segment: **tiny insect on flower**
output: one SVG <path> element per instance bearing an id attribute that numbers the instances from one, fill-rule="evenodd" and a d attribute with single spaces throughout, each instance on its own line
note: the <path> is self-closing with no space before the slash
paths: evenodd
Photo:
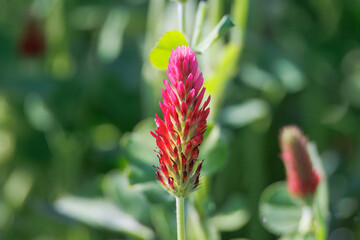
<path id="1" fill-rule="evenodd" d="M 286 169 L 287 179 L 287 187 L 290 194 L 297 197 L 304 198 L 308 196 L 313 196 L 315 192 L 319 182 L 319 175 L 313 167 L 309 153 L 307 149 L 307 140 L 299 128 L 293 125 L 291 125 L 283 128 L 280 133 L 280 142 L 282 153 L 281 155 Z"/>
<path id="2" fill-rule="evenodd" d="M 167 73 L 170 83 L 164 79 L 165 89 L 162 89 L 162 95 L 163 101 L 159 102 L 164 121 L 157 114 L 155 118 L 157 129 L 150 133 L 156 140 L 158 151 L 159 165 L 157 168 L 156 176 L 160 185 L 170 193 L 177 197 L 186 197 L 198 187 L 199 183 L 200 172 L 203 161 L 198 162 L 199 151 L 199 147 L 202 142 L 207 125 L 207 117 L 210 111 L 208 106 L 210 101 L 210 96 L 204 101 L 205 90 L 202 86 L 204 81 L 202 74 L 199 69 L 195 53 L 190 47 L 184 46 L 180 46 L 171 52 Z"/>

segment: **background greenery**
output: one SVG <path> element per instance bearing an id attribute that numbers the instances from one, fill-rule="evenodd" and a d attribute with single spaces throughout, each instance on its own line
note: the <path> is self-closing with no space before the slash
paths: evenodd
<path id="1" fill-rule="evenodd" d="M 154 127 L 152 118 L 159 110 L 160 90 L 165 74 L 149 64 L 149 52 L 163 33 L 177 28 L 176 4 L 163 0 L 106 0 L 100 1 L 86 0 L 0 0 L 0 239 L 62 240 L 85 239 L 175 239 L 175 201 L 155 183 L 153 164 L 157 164 L 154 150 L 155 144 L 148 131 Z M 258 204 L 261 193 L 266 186 L 285 178 L 283 165 L 279 157 L 278 133 L 281 126 L 294 123 L 301 127 L 309 138 L 316 143 L 329 181 L 330 197 L 329 240 L 360 239 L 360 127 L 360 0 L 285 1 L 209 0 L 204 30 L 206 35 L 225 13 L 230 13 L 236 26 L 198 58 L 213 100 L 209 131 L 201 150 L 205 163 L 205 173 L 200 190 L 187 201 L 188 239 L 277 239 L 262 227 L 258 214 Z M 45 52 L 39 56 L 25 55 L 20 46 L 30 15 L 36 17 L 45 37 Z M 187 28 L 192 29 L 197 1 L 190 0 L 187 10 Z"/>

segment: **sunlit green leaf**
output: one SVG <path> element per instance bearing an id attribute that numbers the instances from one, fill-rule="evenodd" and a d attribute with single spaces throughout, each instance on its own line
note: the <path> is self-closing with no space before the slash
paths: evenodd
<path id="1" fill-rule="evenodd" d="M 296 204 L 292 199 L 287 190 L 285 182 L 279 182 L 271 185 L 264 190 L 260 199 L 259 208 L 259 212 L 260 220 L 267 229 L 271 232 L 280 235 L 295 232 L 298 228 L 299 222 L 302 215 L 302 211 L 301 207 Z"/>
<path id="2" fill-rule="evenodd" d="M 185 36 L 180 32 L 176 30 L 172 30 L 174 31 L 167 32 L 162 36 L 154 48 L 151 52 L 149 57 L 152 64 L 159 69 L 166 69 L 168 66 L 169 59 L 171 54 L 171 50 L 176 48 L 177 46 L 188 45 L 190 44 L 187 41 Z"/>

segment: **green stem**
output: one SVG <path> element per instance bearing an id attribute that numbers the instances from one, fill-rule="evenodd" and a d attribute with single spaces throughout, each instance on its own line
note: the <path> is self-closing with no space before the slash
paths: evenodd
<path id="1" fill-rule="evenodd" d="M 182 197 L 176 197 L 176 206 L 177 224 L 177 240 L 185 240 L 185 228 L 184 211 L 184 198 Z"/>
<path id="2" fill-rule="evenodd" d="M 313 219 L 313 214 L 311 206 L 307 206 L 307 205 L 302 208 L 302 216 L 299 223 L 299 229 L 298 229 L 300 233 L 305 234 L 309 233 L 311 230 Z"/>
<path id="3" fill-rule="evenodd" d="M 207 4 L 205 1 L 200 1 L 198 7 L 196 14 L 194 31 L 191 43 L 192 43 L 192 46 L 196 46 L 199 42 L 201 38 L 201 33 L 203 24 L 205 19 Z"/>
<path id="4" fill-rule="evenodd" d="M 183 2 L 178 2 L 178 19 L 179 29 L 184 35 L 186 34 L 185 19 L 185 3 Z"/>

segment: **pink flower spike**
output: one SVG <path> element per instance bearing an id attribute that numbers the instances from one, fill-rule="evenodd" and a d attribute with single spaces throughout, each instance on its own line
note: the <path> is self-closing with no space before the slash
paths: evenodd
<path id="1" fill-rule="evenodd" d="M 199 69 L 195 52 L 190 47 L 184 46 L 180 46 L 171 52 L 167 73 L 169 81 L 164 80 L 165 89 L 162 90 L 162 102 L 159 103 L 163 115 L 164 121 L 156 115 L 155 121 L 157 127 L 155 131 L 151 132 L 152 136 L 156 139 L 158 149 L 160 166 L 156 175 L 163 188 L 173 195 L 179 197 L 187 197 L 191 192 L 195 190 L 199 184 L 199 178 L 202 162 L 196 165 L 199 153 L 199 146 L 202 142 L 206 127 L 207 119 L 210 110 L 207 106 L 210 100 L 209 96 L 203 105 L 202 103 L 205 93 L 205 88 L 203 88 L 203 77 Z M 197 171 L 192 171 L 194 167 Z"/>
<path id="2" fill-rule="evenodd" d="M 304 198 L 308 196 L 312 197 L 316 191 L 320 178 L 317 172 L 313 167 L 307 147 L 307 140 L 306 138 L 298 127 L 293 125 L 291 125 L 283 128 L 280 133 L 280 143 L 282 152 L 281 156 L 284 163 L 286 169 L 287 181 L 287 187 L 290 194 L 297 197 Z"/>

